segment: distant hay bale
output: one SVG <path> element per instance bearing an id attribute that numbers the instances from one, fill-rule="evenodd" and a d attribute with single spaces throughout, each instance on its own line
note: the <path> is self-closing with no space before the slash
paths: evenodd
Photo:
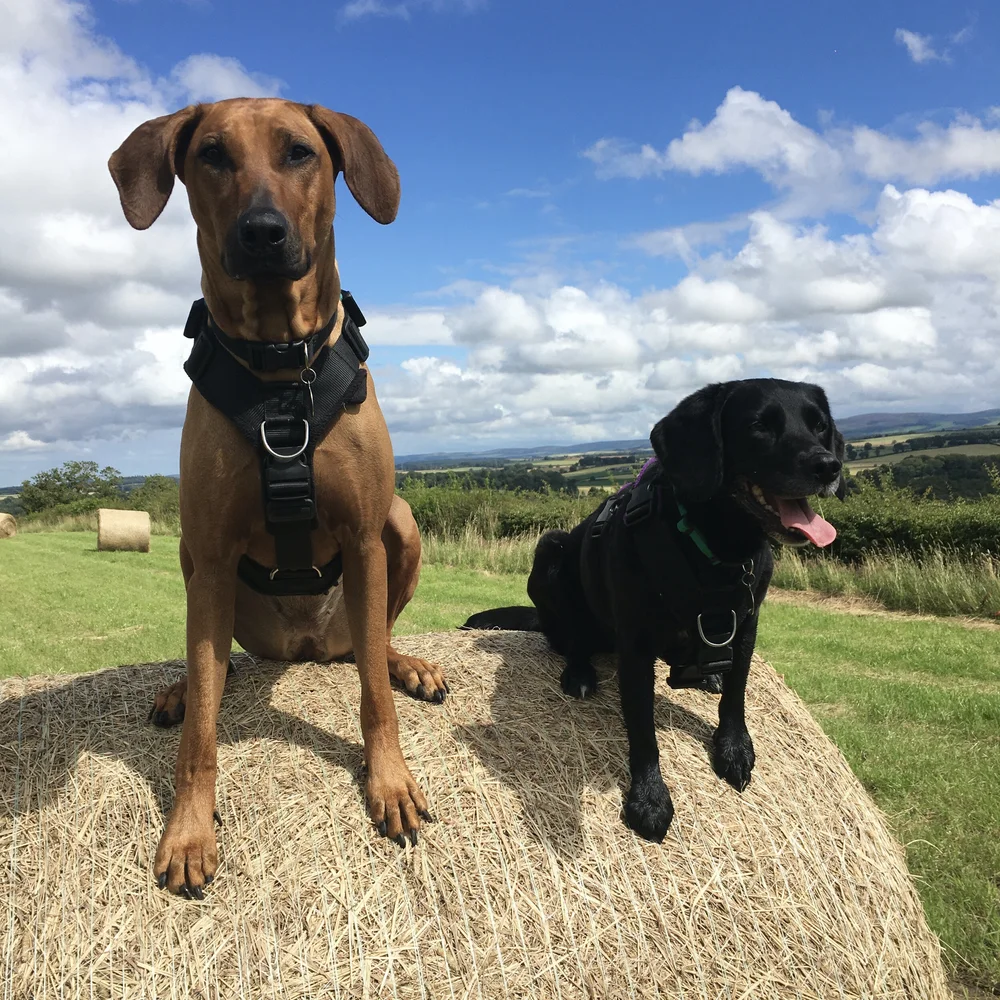
<path id="1" fill-rule="evenodd" d="M 99 551 L 125 551 L 150 552 L 150 517 L 147 512 L 115 509 L 99 509 L 97 513 L 98 517 L 98 536 L 97 547 Z"/>
<path id="2" fill-rule="evenodd" d="M 619 821 L 628 750 L 607 663 L 602 691 L 588 702 L 571 701 L 558 690 L 559 663 L 535 634 L 465 632 L 401 639 L 400 649 L 443 663 L 453 692 L 442 707 L 395 694 L 403 749 L 438 818 L 406 852 L 376 836 L 363 810 L 359 683 L 352 664 L 283 666 L 236 656 L 220 713 L 218 795 L 222 867 L 204 902 L 182 900 L 157 891 L 149 872 L 171 790 L 179 735 L 145 723 L 154 691 L 180 676 L 181 662 L 127 667 L 71 678 L 10 678 L 0 684 L 0 740 L 10 762 L 0 778 L 0 855 L 5 859 L 0 898 L 9 920 L 0 941 L 5 997 L 420 998 L 655 998 L 782 1000 L 946 1000 L 938 940 L 929 932 L 897 841 L 841 755 L 767 664 L 754 661 L 747 713 L 758 756 L 752 784 L 742 796 L 714 776 L 706 754 L 719 699 L 693 690 L 672 691 L 658 678 L 656 716 L 663 766 L 678 812 L 662 846 L 640 841 Z"/>
<path id="3" fill-rule="evenodd" d="M 10 513 L 0 513 L 0 539 L 10 538 L 17 534 L 17 526 L 15 518 Z"/>

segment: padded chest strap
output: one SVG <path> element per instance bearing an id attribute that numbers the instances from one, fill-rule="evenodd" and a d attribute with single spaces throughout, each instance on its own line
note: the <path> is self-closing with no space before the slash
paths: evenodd
<path id="1" fill-rule="evenodd" d="M 274 537 L 277 567 L 268 568 L 243 555 L 238 568 L 241 579 L 258 592 L 274 596 L 321 595 L 337 584 L 341 574 L 341 554 L 320 568 L 313 563 L 311 531 L 318 526 L 312 463 L 314 448 L 344 406 L 364 402 L 367 392 L 367 373 L 361 366 L 369 352 L 357 326 L 366 321 L 348 293 L 344 292 L 345 316 L 340 336 L 330 348 L 320 343 L 318 351 L 285 344 L 254 344 L 229 338 L 215 326 L 202 299 L 193 304 L 185 332 L 196 340 L 184 369 L 204 398 L 226 416 L 255 447 L 259 456 L 265 526 Z M 237 360 L 235 353 L 259 370 L 273 372 L 288 370 L 295 380 L 262 381 Z M 309 365 L 299 366 L 301 358 L 312 359 Z"/>
<path id="2" fill-rule="evenodd" d="M 592 526 L 592 537 L 600 539 L 621 510 L 621 522 L 648 579 L 660 594 L 671 593 L 669 612 L 690 636 L 686 654 L 672 664 L 668 683 L 675 688 L 695 686 L 711 675 L 728 672 L 734 664 L 733 642 L 741 622 L 755 613 L 754 595 L 755 565 L 753 558 L 740 563 L 726 563 L 714 556 L 702 537 L 692 538 L 693 527 L 687 522 L 688 512 L 672 501 L 661 483 L 643 480 L 609 499 Z"/>

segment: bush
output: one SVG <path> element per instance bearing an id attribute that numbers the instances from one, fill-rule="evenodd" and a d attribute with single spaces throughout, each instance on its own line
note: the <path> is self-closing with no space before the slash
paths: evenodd
<path id="1" fill-rule="evenodd" d="M 62 467 L 41 472 L 22 483 L 18 503 L 26 514 L 35 514 L 78 503 L 94 502 L 94 506 L 78 511 L 82 513 L 108 504 L 113 505 L 122 499 L 122 478 L 118 470 L 108 467 L 100 470 L 96 462 L 79 462 L 65 462 Z"/>
<path id="2" fill-rule="evenodd" d="M 865 479 L 856 480 L 858 488 L 842 503 L 835 500 L 813 501 L 819 510 L 837 528 L 838 536 L 828 553 L 842 561 L 859 562 L 868 553 L 892 551 L 919 555 L 941 550 L 973 556 L 983 554 L 1000 555 L 1000 494 L 993 492 L 978 499 L 947 502 L 927 497 L 918 497 L 909 491 L 896 487 L 888 476 L 883 476 L 881 490 Z"/>
<path id="3" fill-rule="evenodd" d="M 421 531 L 446 536 L 457 536 L 472 528 L 487 539 L 512 538 L 527 535 L 537 535 L 550 528 L 570 528 L 591 513 L 600 502 L 594 498 L 554 493 L 534 493 L 514 490 L 464 489 L 458 486 L 426 486 L 418 480 L 411 480 L 404 483 L 399 493 L 409 503 Z"/>
<path id="4" fill-rule="evenodd" d="M 130 509 L 147 511 L 153 520 L 162 521 L 179 520 L 179 483 L 175 479 L 160 475 L 153 475 L 146 478 L 142 484 L 131 491 L 127 496 L 127 504 Z"/>

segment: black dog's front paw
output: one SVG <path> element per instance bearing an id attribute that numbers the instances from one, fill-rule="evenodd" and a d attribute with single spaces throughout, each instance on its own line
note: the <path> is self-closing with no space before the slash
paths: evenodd
<path id="1" fill-rule="evenodd" d="M 751 774 L 755 761 L 754 747 L 748 731 L 744 727 L 740 730 L 724 733 L 721 728 L 716 730 L 713 741 L 714 745 L 713 764 L 715 772 L 738 791 L 743 792 L 751 780 Z"/>
<path id="2" fill-rule="evenodd" d="M 566 694 L 576 698 L 583 699 L 593 696 L 597 692 L 598 686 L 598 680 L 595 668 L 589 663 L 584 664 L 568 664 L 562 673 L 560 681 L 562 689 Z"/>
<path id="3" fill-rule="evenodd" d="M 625 803 L 625 822 L 634 831 L 645 839 L 659 843 L 664 839 L 674 815 L 674 809 L 669 791 L 658 774 L 655 779 L 633 783 Z"/>

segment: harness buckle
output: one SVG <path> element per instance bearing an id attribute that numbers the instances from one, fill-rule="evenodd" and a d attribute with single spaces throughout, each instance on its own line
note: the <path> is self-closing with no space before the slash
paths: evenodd
<path id="1" fill-rule="evenodd" d="M 623 519 L 624 525 L 631 526 L 644 520 L 652 514 L 656 497 L 656 488 L 651 483 L 643 482 L 633 488 L 627 504 Z"/>
<path id="2" fill-rule="evenodd" d="M 307 420 L 302 419 L 304 431 L 304 439 L 302 445 L 295 451 L 291 453 L 281 453 L 275 450 L 270 444 L 267 439 L 266 432 L 266 425 L 268 421 L 265 419 L 261 421 L 260 430 L 260 434 L 262 443 L 264 448 L 271 456 L 280 461 L 289 461 L 298 457 L 306 451 L 309 443 L 309 424 Z"/>
<path id="3" fill-rule="evenodd" d="M 605 501 L 605 502 L 591 527 L 591 538 L 595 539 L 601 537 L 608 523 L 618 507 L 618 497 L 612 497 Z"/>

